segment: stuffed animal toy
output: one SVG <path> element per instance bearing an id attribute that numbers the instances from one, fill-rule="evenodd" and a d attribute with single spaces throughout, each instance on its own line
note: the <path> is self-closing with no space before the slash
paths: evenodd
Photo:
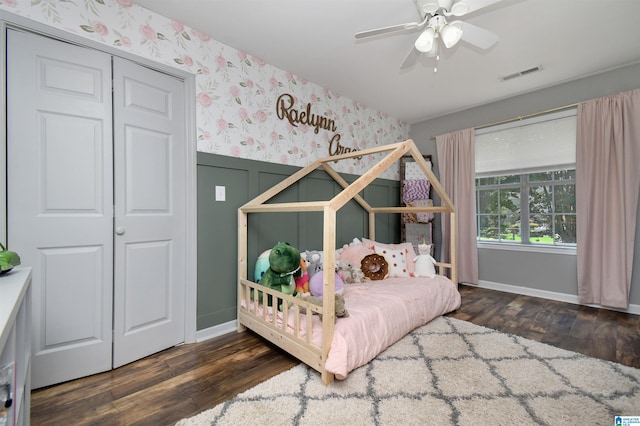
<path id="1" fill-rule="evenodd" d="M 309 275 L 309 279 L 318 272 L 322 271 L 323 265 L 323 259 L 321 253 L 317 251 L 312 251 L 307 250 L 301 255 L 308 263 L 307 268 Z"/>
<path id="2" fill-rule="evenodd" d="M 301 257 L 300 266 L 302 273 L 301 277 L 295 277 L 296 289 L 297 294 L 306 294 L 310 292 L 309 287 L 309 278 L 308 265 L 308 261 Z"/>
<path id="3" fill-rule="evenodd" d="M 360 268 L 353 265 L 348 260 L 342 260 L 338 262 L 338 273 L 341 277 L 345 283 L 358 283 L 362 282 L 364 278 L 364 274 Z"/>
<path id="4" fill-rule="evenodd" d="M 254 282 L 258 283 L 266 271 L 269 267 L 269 255 L 272 249 L 268 249 L 261 253 L 257 259 L 254 271 Z"/>
<path id="5" fill-rule="evenodd" d="M 419 244 L 418 247 L 419 254 L 414 258 L 415 266 L 414 272 L 414 276 L 419 277 L 427 277 L 431 278 L 436 275 L 435 266 L 436 261 L 430 254 L 431 245 L 423 244 Z"/>
<path id="6" fill-rule="evenodd" d="M 335 294 L 335 320 L 340 317 L 348 317 L 349 315 L 345 305 L 345 301 L 342 295 L 338 294 Z M 323 306 L 323 302 L 322 297 L 309 296 L 301 298 L 306 301 L 314 304 L 318 306 Z M 300 313 L 306 313 L 306 308 L 301 308 Z"/>
<path id="7" fill-rule="evenodd" d="M 301 276 L 300 261 L 300 253 L 296 248 L 285 242 L 280 242 L 271 249 L 269 256 L 269 267 L 265 272 L 259 282 L 259 284 L 281 292 L 288 295 L 295 295 L 295 276 Z M 272 297 L 269 295 L 267 305 L 272 306 Z M 262 301 L 262 294 L 260 291 L 258 300 Z"/>
<path id="8" fill-rule="evenodd" d="M 323 272 L 321 271 L 315 274 L 310 278 L 309 285 L 310 292 L 312 296 L 318 297 L 322 297 L 323 293 Z M 342 294 L 344 287 L 344 282 L 337 272 L 335 275 L 334 291 L 338 294 Z"/>

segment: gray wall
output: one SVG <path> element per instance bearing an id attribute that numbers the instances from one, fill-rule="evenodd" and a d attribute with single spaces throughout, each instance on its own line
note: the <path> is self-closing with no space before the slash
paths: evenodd
<path id="1" fill-rule="evenodd" d="M 197 157 L 198 193 L 197 329 L 201 330 L 236 319 L 237 282 L 237 209 L 247 202 L 300 169 L 296 167 L 229 157 L 199 152 Z M 265 213 L 249 215 L 248 261 L 248 276 L 253 277 L 253 266 L 258 255 L 280 241 L 287 241 L 302 251 L 322 248 L 322 212 L 305 213 Z M 331 199 L 341 189 L 324 171 L 316 171 L 273 198 L 273 202 L 317 201 Z M 368 237 L 368 217 L 357 203 L 352 201 L 337 212 L 336 247 L 341 247 L 355 238 Z M 360 194 L 374 207 L 397 206 L 399 202 L 399 182 L 385 179 L 377 179 Z M 400 242 L 400 223 L 398 215 L 376 215 L 376 240 L 392 243 Z M 226 201 L 215 201 L 215 186 L 225 186 Z M 353 182 L 358 176 L 342 174 L 346 182 Z"/>
<path id="2" fill-rule="evenodd" d="M 438 174 L 438 162 L 434 136 L 457 130 L 465 129 L 542 111 L 624 91 L 640 88 L 640 64 L 634 64 L 629 66 L 529 93 L 482 106 L 413 124 L 409 134 L 423 154 L 432 154 L 434 161 L 434 169 Z M 577 276 L 575 256 L 489 249 L 479 249 L 479 276 L 480 280 L 544 290 L 571 295 L 577 295 Z M 630 304 L 640 304 L 640 213 L 637 219 L 636 242 L 630 300 Z M 436 222 L 434 236 L 437 246 L 441 238 L 440 227 Z"/>

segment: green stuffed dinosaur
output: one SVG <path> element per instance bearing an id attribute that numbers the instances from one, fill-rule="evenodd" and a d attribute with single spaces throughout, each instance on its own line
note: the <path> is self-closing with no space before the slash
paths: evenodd
<path id="1" fill-rule="evenodd" d="M 273 247 L 269 255 L 269 267 L 260 280 L 259 284 L 288 295 L 295 295 L 295 277 L 300 277 L 302 273 L 300 266 L 300 253 L 296 248 L 285 242 L 280 242 Z M 272 306 L 272 296 L 269 295 L 267 301 L 268 306 Z M 262 303 L 262 292 L 259 292 L 259 299 Z"/>

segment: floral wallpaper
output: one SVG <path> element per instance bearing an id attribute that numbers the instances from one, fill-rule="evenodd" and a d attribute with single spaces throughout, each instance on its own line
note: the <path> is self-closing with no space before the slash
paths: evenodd
<path id="1" fill-rule="evenodd" d="M 0 11 L 6 11 L 65 30 L 196 75 L 196 98 L 197 150 L 204 152 L 298 166 L 304 166 L 315 160 L 329 155 L 331 149 L 360 150 L 408 139 L 408 124 L 324 88 L 215 40 L 206 34 L 187 27 L 182 24 L 138 6 L 133 0 L 0 0 Z M 355 159 L 340 162 L 333 166 L 340 172 L 363 174 L 380 157 L 368 156 L 361 160 Z M 291 94 L 288 116 L 277 109 L 277 99 L 284 94 Z M 301 120 L 308 112 L 334 125 L 319 128 L 308 120 Z M 393 166 L 382 177 L 399 180 L 399 169 Z"/>

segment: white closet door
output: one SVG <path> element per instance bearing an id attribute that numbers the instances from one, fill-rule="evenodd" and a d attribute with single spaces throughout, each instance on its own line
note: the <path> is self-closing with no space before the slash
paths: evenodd
<path id="1" fill-rule="evenodd" d="M 115 209 L 114 356 L 114 368 L 184 341 L 184 317 L 186 278 L 185 255 L 185 190 L 185 103 L 182 81 L 120 58 L 114 58 L 114 111 Z"/>
<path id="2" fill-rule="evenodd" d="M 111 57 L 106 54 L 23 32 L 7 30 L 7 121 L 8 137 L 7 172 L 8 246 L 20 254 L 23 265 L 33 266 L 33 346 L 32 385 L 36 388 L 111 369 L 112 356 L 113 215 Z"/>

